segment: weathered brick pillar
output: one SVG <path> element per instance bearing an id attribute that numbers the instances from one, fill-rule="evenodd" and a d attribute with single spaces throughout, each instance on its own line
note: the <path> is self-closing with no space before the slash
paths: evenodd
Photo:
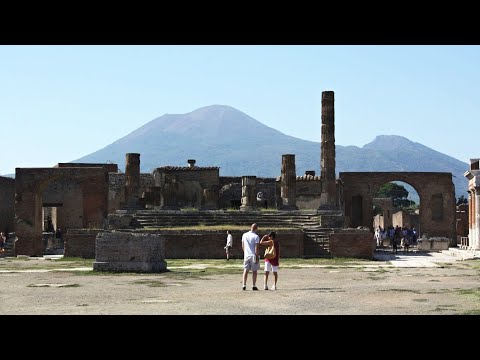
<path id="1" fill-rule="evenodd" d="M 241 202 L 240 211 L 249 211 L 256 210 L 256 176 L 242 176 L 242 195 Z"/>
<path id="2" fill-rule="evenodd" d="M 281 180 L 280 178 L 281 187 L 281 191 L 282 205 L 281 209 L 286 210 L 298 210 L 298 207 L 296 205 L 296 174 L 295 159 L 295 155 L 291 154 L 282 154 Z"/>
<path id="3" fill-rule="evenodd" d="M 469 239 L 469 247 L 472 246 L 473 230 L 473 219 L 474 209 L 474 205 L 473 200 L 474 202 L 474 196 L 471 190 L 469 190 L 468 193 L 468 208 L 469 212 L 468 221 L 469 235 L 468 233 Z"/>
<path id="4" fill-rule="evenodd" d="M 321 182 L 322 186 L 319 209 L 323 209 L 327 210 L 332 209 L 336 209 L 336 184 L 335 161 L 335 147 L 334 124 L 334 91 L 324 91 L 322 94 L 322 116 L 321 139 Z"/>
<path id="5" fill-rule="evenodd" d="M 125 204 L 129 206 L 138 206 L 139 204 L 140 173 L 140 154 L 136 153 L 126 153 L 126 164 L 125 171 L 126 175 L 125 192 Z"/>

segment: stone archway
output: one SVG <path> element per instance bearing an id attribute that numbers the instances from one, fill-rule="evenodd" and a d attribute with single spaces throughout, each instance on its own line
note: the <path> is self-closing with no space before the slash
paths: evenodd
<path id="1" fill-rule="evenodd" d="M 422 232 L 432 236 L 450 237 L 452 246 L 456 244 L 455 227 L 455 192 L 451 173 L 421 172 L 341 172 L 339 177 L 344 185 L 344 214 L 350 221 L 350 226 L 365 226 L 372 229 L 373 203 L 373 197 L 384 183 L 392 181 L 402 181 L 414 187 L 420 198 L 420 216 L 419 221 Z M 358 215 L 360 206 L 361 216 Z"/>
<path id="2" fill-rule="evenodd" d="M 43 222 L 42 216 L 43 200 L 43 194 L 52 182 L 61 185 L 62 209 L 65 214 L 75 214 L 78 219 L 69 221 L 69 223 L 81 225 L 81 227 L 100 226 L 107 215 L 108 203 L 108 170 L 100 167 L 71 167 L 67 168 L 17 168 L 15 179 L 15 215 L 16 219 L 15 230 L 18 240 L 15 246 L 16 255 L 43 256 L 42 240 Z M 77 208 L 79 204 L 83 205 L 81 211 Z M 67 184 L 76 184 L 72 188 Z"/>

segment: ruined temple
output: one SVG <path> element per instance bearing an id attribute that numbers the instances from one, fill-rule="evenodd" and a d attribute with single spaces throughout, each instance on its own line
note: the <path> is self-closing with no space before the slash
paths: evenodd
<path id="1" fill-rule="evenodd" d="M 451 173 L 423 172 L 343 172 L 336 176 L 335 161 L 335 130 L 334 91 L 324 91 L 322 95 L 320 176 L 309 170 L 303 175 L 296 175 L 295 154 L 282 154 L 278 178 L 259 178 L 252 174 L 238 177 L 220 176 L 220 168 L 213 166 L 197 166 L 195 159 L 187 159 L 187 166 L 160 165 L 150 173 L 140 173 L 141 153 L 127 153 L 125 159 L 125 173 L 119 172 L 117 164 L 61 163 L 52 168 L 17 168 L 15 179 L 0 178 L 0 226 L 8 232 L 15 232 L 16 238 L 15 253 L 27 255 L 43 255 L 46 243 L 42 238 L 46 216 L 50 216 L 54 230 L 60 228 L 67 238 L 82 237 L 83 251 L 90 256 L 94 251 L 95 237 L 98 232 L 118 227 L 142 229 L 143 224 L 155 224 L 160 227 L 173 217 L 180 220 L 189 209 L 205 217 L 197 223 L 207 222 L 207 215 L 216 211 L 216 220 L 247 224 L 254 219 L 268 219 L 267 214 L 259 211 L 266 208 L 281 213 L 274 215 L 299 226 L 306 243 L 292 245 L 296 255 L 315 256 L 323 252 L 311 249 L 329 241 L 336 254 L 341 254 L 343 244 L 351 241 L 350 247 L 355 247 L 360 238 L 368 239 L 365 233 L 347 233 L 339 229 L 363 227 L 371 232 L 373 228 L 373 207 L 376 193 L 381 185 L 390 181 L 403 181 L 413 186 L 420 195 L 420 210 L 418 225 L 422 232 L 431 236 L 444 236 L 451 239 L 452 244 L 456 244 L 455 196 Z M 466 176 L 472 179 L 470 189 L 470 231 L 473 246 L 478 246 L 477 212 L 475 199 L 480 196 L 475 186 L 478 169 L 478 158 Z M 393 212 L 382 219 L 384 225 L 392 223 Z M 305 216 L 316 223 L 308 225 L 306 219 L 296 221 L 294 216 Z M 70 242 L 65 249 L 78 255 L 74 243 Z M 178 250 L 170 249 L 167 241 L 167 254 Z M 402 216 L 401 222 L 413 221 Z M 232 210 L 240 210 L 239 215 L 233 215 Z M 229 212 L 229 218 L 221 217 Z M 168 214 L 169 218 L 162 218 L 163 214 Z M 365 252 L 372 251 L 367 245 Z M 197 215 L 189 214 L 190 219 Z"/>

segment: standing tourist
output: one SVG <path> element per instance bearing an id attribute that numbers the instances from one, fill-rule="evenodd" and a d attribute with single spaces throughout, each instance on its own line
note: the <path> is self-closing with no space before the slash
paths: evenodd
<path id="1" fill-rule="evenodd" d="M 242 235 L 242 249 L 244 253 L 244 260 L 243 269 L 244 267 L 242 282 L 242 289 L 246 291 L 246 284 L 248 276 L 249 271 L 252 270 L 252 279 L 253 285 L 252 290 L 259 290 L 256 286 L 257 274 L 260 265 L 259 262 L 259 255 L 258 251 L 260 239 L 256 233 L 258 229 L 257 224 L 253 223 L 250 230 Z"/>
<path id="2" fill-rule="evenodd" d="M 263 236 L 260 242 L 260 244 L 268 246 L 274 246 L 275 250 L 275 257 L 271 259 L 265 259 L 265 264 L 264 271 L 265 269 L 264 280 L 264 289 L 268 291 L 268 279 L 270 271 L 272 271 L 274 276 L 274 283 L 271 290 L 277 290 L 278 270 L 279 266 L 280 248 L 279 242 L 276 238 L 276 233 L 273 231 L 267 235 Z"/>
<path id="3" fill-rule="evenodd" d="M 233 244 L 233 238 L 230 230 L 227 231 L 227 236 L 225 249 L 226 253 L 226 259 L 229 260 L 230 251 L 231 251 Z"/>

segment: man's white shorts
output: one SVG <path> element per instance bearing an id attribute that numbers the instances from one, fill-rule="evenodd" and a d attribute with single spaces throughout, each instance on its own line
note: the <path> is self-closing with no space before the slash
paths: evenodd
<path id="1" fill-rule="evenodd" d="M 260 262 L 255 262 L 254 260 L 254 256 L 247 257 L 249 258 L 244 259 L 244 264 L 243 268 L 247 270 L 258 271 L 260 267 Z"/>
<path id="2" fill-rule="evenodd" d="M 278 270 L 279 266 L 274 266 L 270 264 L 272 263 L 268 262 L 265 262 L 265 264 L 264 271 L 267 272 L 273 271 L 274 272 L 278 272 Z"/>

